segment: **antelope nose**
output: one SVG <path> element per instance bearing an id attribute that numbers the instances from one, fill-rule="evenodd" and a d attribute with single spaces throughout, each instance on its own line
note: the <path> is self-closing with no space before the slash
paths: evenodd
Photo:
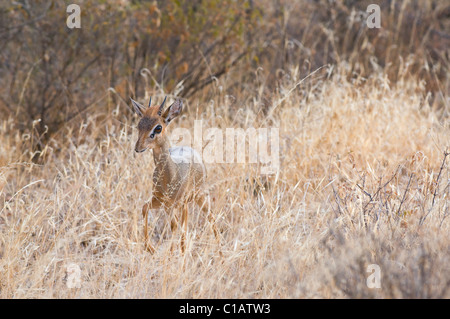
<path id="1" fill-rule="evenodd" d="M 144 150 L 140 148 L 139 142 L 140 141 L 136 142 L 135 147 L 135 152 L 138 153 L 142 152 Z"/>

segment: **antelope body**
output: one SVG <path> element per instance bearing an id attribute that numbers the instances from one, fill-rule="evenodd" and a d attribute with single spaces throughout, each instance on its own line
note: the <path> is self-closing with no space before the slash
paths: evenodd
<path id="1" fill-rule="evenodd" d="M 155 165 L 155 169 L 153 173 L 153 191 L 151 200 L 143 206 L 142 211 L 144 222 L 144 232 L 146 249 L 151 252 L 155 251 L 148 239 L 148 210 L 162 208 L 171 214 L 171 228 L 174 232 L 178 223 L 178 216 L 174 215 L 172 211 L 182 208 L 181 223 L 185 227 L 181 240 L 181 250 L 185 250 L 185 235 L 187 231 L 188 203 L 194 199 L 204 210 L 206 208 L 205 203 L 206 198 L 202 191 L 202 187 L 206 178 L 206 170 L 199 154 L 191 148 L 186 146 L 178 147 L 170 147 L 170 142 L 166 134 L 166 127 L 182 112 L 182 100 L 177 100 L 164 111 L 165 99 L 161 106 L 151 106 L 151 99 L 147 108 L 131 99 L 135 111 L 141 118 L 138 125 L 139 134 L 135 147 L 136 152 L 140 153 L 152 148 Z M 218 234 L 213 223 L 214 233 L 217 239 Z M 209 214 L 209 218 L 213 217 Z"/>

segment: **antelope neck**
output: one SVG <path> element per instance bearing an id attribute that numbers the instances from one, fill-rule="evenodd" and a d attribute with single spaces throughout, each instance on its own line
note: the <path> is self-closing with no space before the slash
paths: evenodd
<path id="1" fill-rule="evenodd" d="M 153 148 L 153 155 L 155 163 L 155 164 L 160 170 L 161 171 L 165 170 L 169 172 L 170 173 L 174 173 L 172 171 L 175 165 L 170 155 L 170 151 L 169 150 L 170 146 L 170 142 L 166 136 L 161 136 L 160 139 L 159 143 Z"/>

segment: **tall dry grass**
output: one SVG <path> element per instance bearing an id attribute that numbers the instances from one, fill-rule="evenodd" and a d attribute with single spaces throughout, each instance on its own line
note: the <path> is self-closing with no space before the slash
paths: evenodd
<path id="1" fill-rule="evenodd" d="M 135 155 L 133 148 L 136 137 L 135 120 L 128 122 L 118 121 L 126 106 L 122 105 L 109 114 L 93 114 L 76 130 L 65 129 L 62 141 L 53 141 L 44 149 L 45 165 L 32 164 L 30 135 L 18 133 L 14 119 L 2 120 L 0 132 L 0 298 L 239 298 L 370 297 L 393 298 L 422 297 L 450 297 L 449 210 L 450 157 L 443 155 L 450 147 L 448 104 L 443 115 L 430 108 L 424 96 L 424 83 L 405 79 L 392 86 L 383 72 L 368 78 L 349 79 L 344 66 L 310 78 L 305 92 L 298 70 L 291 70 L 290 76 L 272 97 L 273 103 L 267 112 L 262 112 L 258 95 L 230 97 L 218 89 L 214 99 L 185 101 L 185 116 L 172 125 L 193 129 L 194 119 L 203 119 L 203 127 L 280 127 L 280 168 L 277 174 L 263 177 L 255 165 L 212 164 L 207 166 L 212 206 L 221 239 L 218 245 L 208 223 L 197 207 L 191 207 L 186 252 L 170 248 L 180 237 L 178 233 L 161 236 L 166 214 L 154 211 L 150 217 L 152 240 L 157 249 L 154 255 L 145 252 L 143 242 L 141 207 L 151 194 L 151 175 L 154 164 L 150 152 Z M 369 289 L 366 284 L 368 264 L 378 264 L 382 270 L 381 289 Z M 73 263 L 81 268 L 80 288 L 68 288 L 68 268 Z M 262 84 L 254 90 L 264 91 Z"/>

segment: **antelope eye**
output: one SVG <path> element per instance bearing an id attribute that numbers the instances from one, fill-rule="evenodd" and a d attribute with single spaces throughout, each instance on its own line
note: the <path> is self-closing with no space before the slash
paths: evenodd
<path id="1" fill-rule="evenodd" d="M 154 130 L 153 132 L 156 133 L 161 133 L 162 129 L 162 126 L 161 125 L 157 125 Z"/>

